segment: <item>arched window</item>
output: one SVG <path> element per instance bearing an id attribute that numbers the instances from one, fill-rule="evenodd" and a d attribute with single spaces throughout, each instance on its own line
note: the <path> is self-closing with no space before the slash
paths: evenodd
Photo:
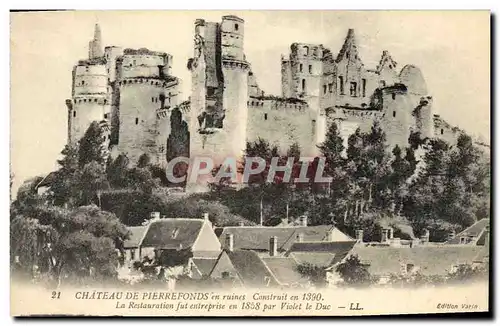
<path id="1" fill-rule="evenodd" d="M 307 46 L 304 47 L 305 53 L 305 55 L 309 55 L 309 47 Z"/>

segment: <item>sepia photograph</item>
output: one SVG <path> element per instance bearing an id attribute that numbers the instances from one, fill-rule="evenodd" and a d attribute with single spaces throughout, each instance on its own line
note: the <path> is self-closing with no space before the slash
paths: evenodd
<path id="1" fill-rule="evenodd" d="M 12 316 L 157 316 L 170 317 L 285 316 L 352 316 L 491 313 L 490 216 L 491 212 L 490 95 L 491 12 L 487 11 L 342 11 L 338 10 L 284 11 L 167 11 L 10 11 L 10 300 Z"/>

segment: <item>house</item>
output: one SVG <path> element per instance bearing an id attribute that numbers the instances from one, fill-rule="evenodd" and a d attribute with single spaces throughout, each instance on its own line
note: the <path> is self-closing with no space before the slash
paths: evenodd
<path id="1" fill-rule="evenodd" d="M 268 243 L 270 238 L 276 237 L 278 241 L 277 248 L 278 254 L 283 255 L 289 250 L 294 243 L 299 242 L 324 241 L 336 242 L 337 241 L 352 241 L 353 239 L 342 232 L 332 225 L 328 225 L 308 226 L 306 218 L 301 225 L 273 226 L 233 226 L 216 229 L 216 233 L 219 237 L 219 241 L 223 243 L 228 235 L 233 235 L 234 249 L 248 250 L 252 250 L 264 255 L 268 253 L 269 248 Z"/>
<path id="2" fill-rule="evenodd" d="M 322 241 L 320 242 L 310 242 L 294 243 L 286 254 L 286 256 L 295 259 L 300 264 L 307 264 L 327 268 L 340 262 L 353 248 L 357 241 L 348 241 L 326 242 Z"/>
<path id="3" fill-rule="evenodd" d="M 202 279 L 206 277 L 209 277 L 214 267 L 217 262 L 217 257 L 213 258 L 210 257 L 206 258 L 192 258 L 191 261 L 191 278 L 196 279 Z"/>
<path id="4" fill-rule="evenodd" d="M 125 262 L 132 262 L 136 260 L 139 256 L 139 251 L 140 245 L 146 233 L 147 227 L 145 226 L 134 226 L 126 228 L 129 230 L 129 239 L 125 240 L 124 242 L 125 258 Z"/>
<path id="5" fill-rule="evenodd" d="M 478 221 L 458 234 L 456 235 L 452 233 L 450 235 L 450 239 L 445 243 L 456 245 L 456 244 L 476 246 L 481 246 L 487 244 L 489 245 L 489 234 L 490 218 L 485 218 Z"/>
<path id="6" fill-rule="evenodd" d="M 142 260 L 147 257 L 154 258 L 159 252 L 166 251 L 188 251 L 192 253 L 192 258 L 214 258 L 218 256 L 221 251 L 221 245 L 213 230 L 212 225 L 208 218 L 208 213 L 199 219 L 193 218 L 160 218 L 160 214 L 155 211 L 147 225 L 133 229 L 136 233 L 135 240 L 140 239 L 138 244 L 131 240 L 127 244 L 130 250 L 135 249 L 134 259 L 138 260 Z M 142 229 L 139 228 L 145 228 L 143 236 L 139 236 Z M 130 257 L 132 260 L 132 253 Z"/>
<path id="7" fill-rule="evenodd" d="M 389 246 L 381 247 L 357 244 L 342 261 L 352 256 L 357 256 L 362 264 L 368 267 L 369 274 L 380 278 L 380 283 L 384 283 L 388 281 L 392 275 L 402 276 L 417 273 L 426 276 L 445 276 L 454 271 L 457 266 L 464 264 L 469 264 L 474 265 L 482 262 L 484 258 L 484 247 L 480 246 L 441 245 L 429 246 L 403 247 L 393 247 Z M 328 269 L 330 273 L 336 274 L 334 265 Z M 330 279 L 339 279 L 333 275 L 330 275 Z"/>

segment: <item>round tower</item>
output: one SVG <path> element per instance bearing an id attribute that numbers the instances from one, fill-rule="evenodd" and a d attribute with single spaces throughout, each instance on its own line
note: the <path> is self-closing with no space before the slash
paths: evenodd
<path id="1" fill-rule="evenodd" d="M 73 82 L 72 99 L 67 101 L 68 111 L 68 141 L 74 143 L 80 140 L 91 123 L 94 121 L 110 120 L 110 101 L 108 95 L 108 77 L 106 71 L 106 66 L 103 64 L 93 64 L 83 61 L 73 68 Z"/>
<path id="2" fill-rule="evenodd" d="M 247 121 L 248 115 L 248 75 L 250 66 L 246 61 L 243 53 L 244 35 L 244 20 L 235 16 L 223 16 L 221 26 L 221 39 L 222 71 L 224 84 L 223 97 L 223 104 L 224 116 L 222 129 L 226 136 L 226 147 L 224 155 L 234 157 L 240 160 L 246 148 Z"/>
<path id="3" fill-rule="evenodd" d="M 149 155 L 152 163 L 162 165 L 166 159 L 166 143 L 169 133 L 169 120 L 171 108 L 176 105 L 179 97 L 178 90 L 179 83 L 178 79 L 164 74 L 168 66 L 169 55 L 161 52 L 155 52 L 144 49 L 134 50 L 126 49 L 123 56 L 118 59 L 117 66 L 117 79 L 119 94 L 119 127 L 118 152 L 127 154 L 131 164 L 136 164 L 143 153 Z"/>
<path id="4" fill-rule="evenodd" d="M 243 51 L 244 45 L 244 20 L 238 17 L 231 15 L 223 16 L 220 29 L 221 45 L 221 53 L 223 58 L 236 60 L 243 61 L 245 60 Z"/>

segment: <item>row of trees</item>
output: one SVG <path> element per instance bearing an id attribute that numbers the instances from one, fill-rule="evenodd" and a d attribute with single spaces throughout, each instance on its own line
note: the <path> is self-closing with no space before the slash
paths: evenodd
<path id="1" fill-rule="evenodd" d="M 362 132 L 359 128 L 349 137 L 346 149 L 336 124 L 331 125 L 324 141 L 319 147 L 321 154 L 326 160 L 324 175 L 332 178 L 332 182 L 320 184 L 314 182 L 318 158 L 310 165 L 307 175 L 311 181 L 307 183 L 282 183 L 283 173 L 277 173 L 273 182 L 266 182 L 272 157 L 279 157 L 280 165 L 285 165 L 288 159 L 293 157 L 295 161 L 291 179 L 298 178 L 300 171 L 300 148 L 296 145 L 291 146 L 285 155 L 279 155 L 280 150 L 263 139 L 247 144 L 246 157 L 260 157 L 265 159 L 268 167 L 260 174 L 251 176 L 248 187 L 234 190 L 225 178 L 216 184 L 212 184 L 209 199 L 220 202 L 229 207 L 231 211 L 258 223 L 262 212 L 265 217 L 265 224 L 272 225 L 278 223 L 288 213 L 292 216 L 308 215 L 311 224 L 329 224 L 333 222 L 340 228 L 354 236 L 354 229 L 364 228 L 366 240 L 376 240 L 380 233 L 380 228 L 391 226 L 396 229 L 396 236 L 407 237 L 418 236 L 425 229 L 429 229 L 434 240 L 442 240 L 451 229 L 461 229 L 484 217 L 489 217 L 489 188 L 490 174 L 489 159 L 473 143 L 471 138 L 464 134 L 460 135 L 455 147 L 439 139 L 423 140 L 417 132 L 410 135 L 408 148 L 396 146 L 389 151 L 384 131 L 375 123 L 369 132 Z"/>

